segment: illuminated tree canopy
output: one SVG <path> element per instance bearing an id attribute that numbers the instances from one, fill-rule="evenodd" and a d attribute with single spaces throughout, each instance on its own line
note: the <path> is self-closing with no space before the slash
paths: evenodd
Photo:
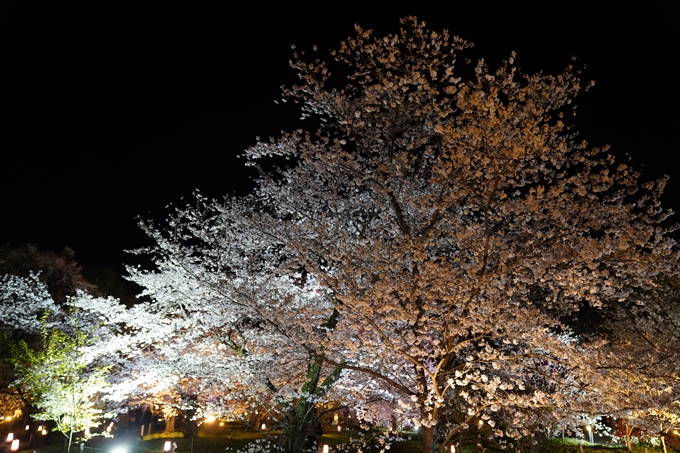
<path id="1" fill-rule="evenodd" d="M 540 431 L 579 427 L 585 417 L 605 414 L 652 423 L 661 431 L 677 426 L 680 389 L 677 348 L 677 299 L 663 280 L 677 275 L 678 252 L 660 199 L 666 180 L 644 182 L 630 163 L 577 139 L 573 124 L 575 97 L 590 86 L 573 65 L 556 75 L 525 73 L 515 66 L 514 54 L 501 62 L 466 62 L 467 42 L 444 31 L 439 34 L 411 17 L 403 19 L 398 33 L 379 38 L 360 28 L 324 61 L 295 49 L 292 64 L 299 74 L 299 84 L 284 89 L 284 101 L 300 103 L 303 117 L 315 122 L 314 131 L 297 130 L 258 142 L 244 153 L 247 163 L 261 171 L 255 191 L 249 196 L 210 200 L 197 195 L 195 204 L 173 210 L 166 223 L 141 222 L 154 245 L 136 252 L 153 258 L 154 269 L 129 267 L 130 279 L 142 286 L 146 300 L 129 309 L 105 299 L 80 297 L 69 302 L 85 317 L 98 320 L 102 334 L 98 353 L 119 358 L 124 375 L 111 388 L 117 399 L 167 391 L 195 417 L 213 414 L 236 416 L 249 407 L 265 408 L 282 430 L 280 448 L 301 452 L 324 404 L 339 402 L 356 407 L 364 422 L 385 422 L 385 409 L 403 424 L 422 427 L 425 452 L 456 441 L 477 421 L 489 426 L 488 438 L 503 446 L 518 445 Z M 607 320 L 589 330 L 577 328 L 585 311 Z M 4 276 L 7 289 L 15 281 Z M 330 72 L 344 74 L 339 82 Z"/>

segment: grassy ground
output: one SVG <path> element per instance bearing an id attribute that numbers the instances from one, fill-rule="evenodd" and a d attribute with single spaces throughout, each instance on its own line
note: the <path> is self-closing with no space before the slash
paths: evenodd
<path id="1" fill-rule="evenodd" d="M 125 444 L 128 453 L 158 453 L 162 453 L 165 440 L 177 443 L 177 453 L 223 453 L 227 450 L 233 451 L 242 449 L 257 439 L 262 439 L 267 437 L 264 433 L 252 431 L 235 431 L 216 437 L 204 437 L 200 434 L 195 439 L 187 439 L 180 437 L 170 437 L 159 434 L 147 437 L 143 440 L 136 441 L 130 440 L 123 442 L 117 439 L 96 439 L 85 446 L 82 453 L 113 453 L 114 447 Z M 579 442 L 573 439 L 555 439 L 549 443 L 545 443 L 534 446 L 529 453 L 580 453 Z M 33 453 L 61 453 L 61 439 L 54 434 L 50 445 L 44 444 L 44 439 L 40 439 L 33 448 L 23 448 L 29 445 L 22 445 L 20 452 Z M 422 453 L 422 443 L 418 440 L 402 440 L 393 443 L 387 453 Z M 319 444 L 328 444 L 332 452 L 337 450 L 336 445 L 349 443 L 351 432 L 324 434 L 319 440 Z M 583 453 L 628 453 L 625 447 L 609 447 L 585 442 L 583 446 Z M 639 446 L 634 448 L 633 453 L 658 453 L 662 450 L 656 448 Z M 509 453 L 509 451 L 490 446 L 484 449 L 484 453 Z M 458 453 L 478 453 L 475 445 L 466 445 Z M 379 451 L 381 447 L 377 444 L 369 449 L 365 449 L 366 453 Z M 79 446 L 73 446 L 70 453 L 80 453 Z M 272 433 L 270 438 L 274 442 L 278 439 L 278 433 Z"/>

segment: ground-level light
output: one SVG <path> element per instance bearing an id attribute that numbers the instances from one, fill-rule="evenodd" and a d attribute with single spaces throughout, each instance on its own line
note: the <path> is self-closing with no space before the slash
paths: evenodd
<path id="1" fill-rule="evenodd" d="M 14 433 L 9 433 L 8 432 L 6 441 L 8 442 L 12 442 L 14 439 Z"/>
<path id="2" fill-rule="evenodd" d="M 589 440 L 591 444 L 594 443 L 593 433 L 592 428 L 590 425 L 586 425 L 586 429 L 588 432 L 589 436 Z"/>
<path id="3" fill-rule="evenodd" d="M 163 450 L 164 452 L 168 452 L 172 451 L 172 445 L 171 441 L 165 441 Z"/>
<path id="4" fill-rule="evenodd" d="M 19 439 L 15 439 L 11 442 L 11 446 L 10 450 L 13 452 L 15 452 L 19 450 Z"/>
<path id="5" fill-rule="evenodd" d="M 322 452 L 325 453 L 329 453 L 329 446 L 328 444 L 324 444 L 323 447 Z"/>
<path id="6" fill-rule="evenodd" d="M 342 431 L 342 428 L 339 424 L 337 427 L 337 431 L 340 432 Z"/>
<path id="7" fill-rule="evenodd" d="M 455 453 L 455 445 L 451 445 L 450 449 L 450 453 Z"/>
<path id="8" fill-rule="evenodd" d="M 266 425 L 264 422 L 261 426 L 261 430 L 264 430 L 262 431 L 266 430 Z"/>

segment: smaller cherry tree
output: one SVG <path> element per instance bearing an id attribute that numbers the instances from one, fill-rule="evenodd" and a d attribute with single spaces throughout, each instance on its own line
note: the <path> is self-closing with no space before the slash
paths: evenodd
<path id="1" fill-rule="evenodd" d="M 597 394 L 601 395 L 603 407 L 608 408 L 608 412 L 623 421 L 620 435 L 624 437 L 629 451 L 631 447 L 631 436 L 635 433 L 646 432 L 648 437 L 662 436 L 671 431 L 680 428 L 680 351 L 677 346 L 680 342 L 680 285 L 675 278 L 660 279 L 656 288 L 637 292 L 628 299 L 625 305 L 616 310 L 607 310 L 589 315 L 594 317 L 598 327 L 598 332 L 583 332 L 593 341 L 601 340 L 602 346 L 593 351 L 592 359 L 597 363 Z"/>
<path id="2" fill-rule="evenodd" d="M 49 312 L 41 320 L 41 330 L 42 346 L 38 349 L 33 349 L 24 341 L 19 341 L 16 345 L 13 358 L 18 378 L 17 384 L 31 395 L 34 406 L 40 411 L 32 416 L 38 420 L 55 422 L 55 430 L 64 434 L 68 452 L 77 433 L 100 425 L 100 420 L 104 416 L 102 395 L 107 385 L 106 377 L 110 370 L 110 366 L 93 366 L 87 359 L 87 349 L 97 341 L 85 330 L 79 326 L 75 316 L 68 316 L 66 329 L 51 327 L 48 322 Z"/>

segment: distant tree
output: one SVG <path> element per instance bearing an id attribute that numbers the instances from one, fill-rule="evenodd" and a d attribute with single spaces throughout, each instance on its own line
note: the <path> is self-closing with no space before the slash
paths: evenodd
<path id="1" fill-rule="evenodd" d="M 25 244 L 17 246 L 5 243 L 0 245 L 0 275 L 9 274 L 21 277 L 28 277 L 32 274 L 37 275 L 55 302 L 64 303 L 67 297 L 75 295 L 77 289 L 85 290 L 92 294 L 96 294 L 96 287 L 83 278 L 81 265 L 74 260 L 75 253 L 67 247 L 60 251 L 42 250 L 32 244 Z"/>
<path id="2" fill-rule="evenodd" d="M 18 338 L 38 334 L 41 326 L 40 320 L 46 311 L 54 312 L 58 309 L 49 293 L 45 284 L 40 281 L 38 274 L 30 274 L 26 277 L 21 277 L 14 275 L 0 275 L 0 306 L 2 313 L 0 320 L 0 331 L 10 338 Z"/>

